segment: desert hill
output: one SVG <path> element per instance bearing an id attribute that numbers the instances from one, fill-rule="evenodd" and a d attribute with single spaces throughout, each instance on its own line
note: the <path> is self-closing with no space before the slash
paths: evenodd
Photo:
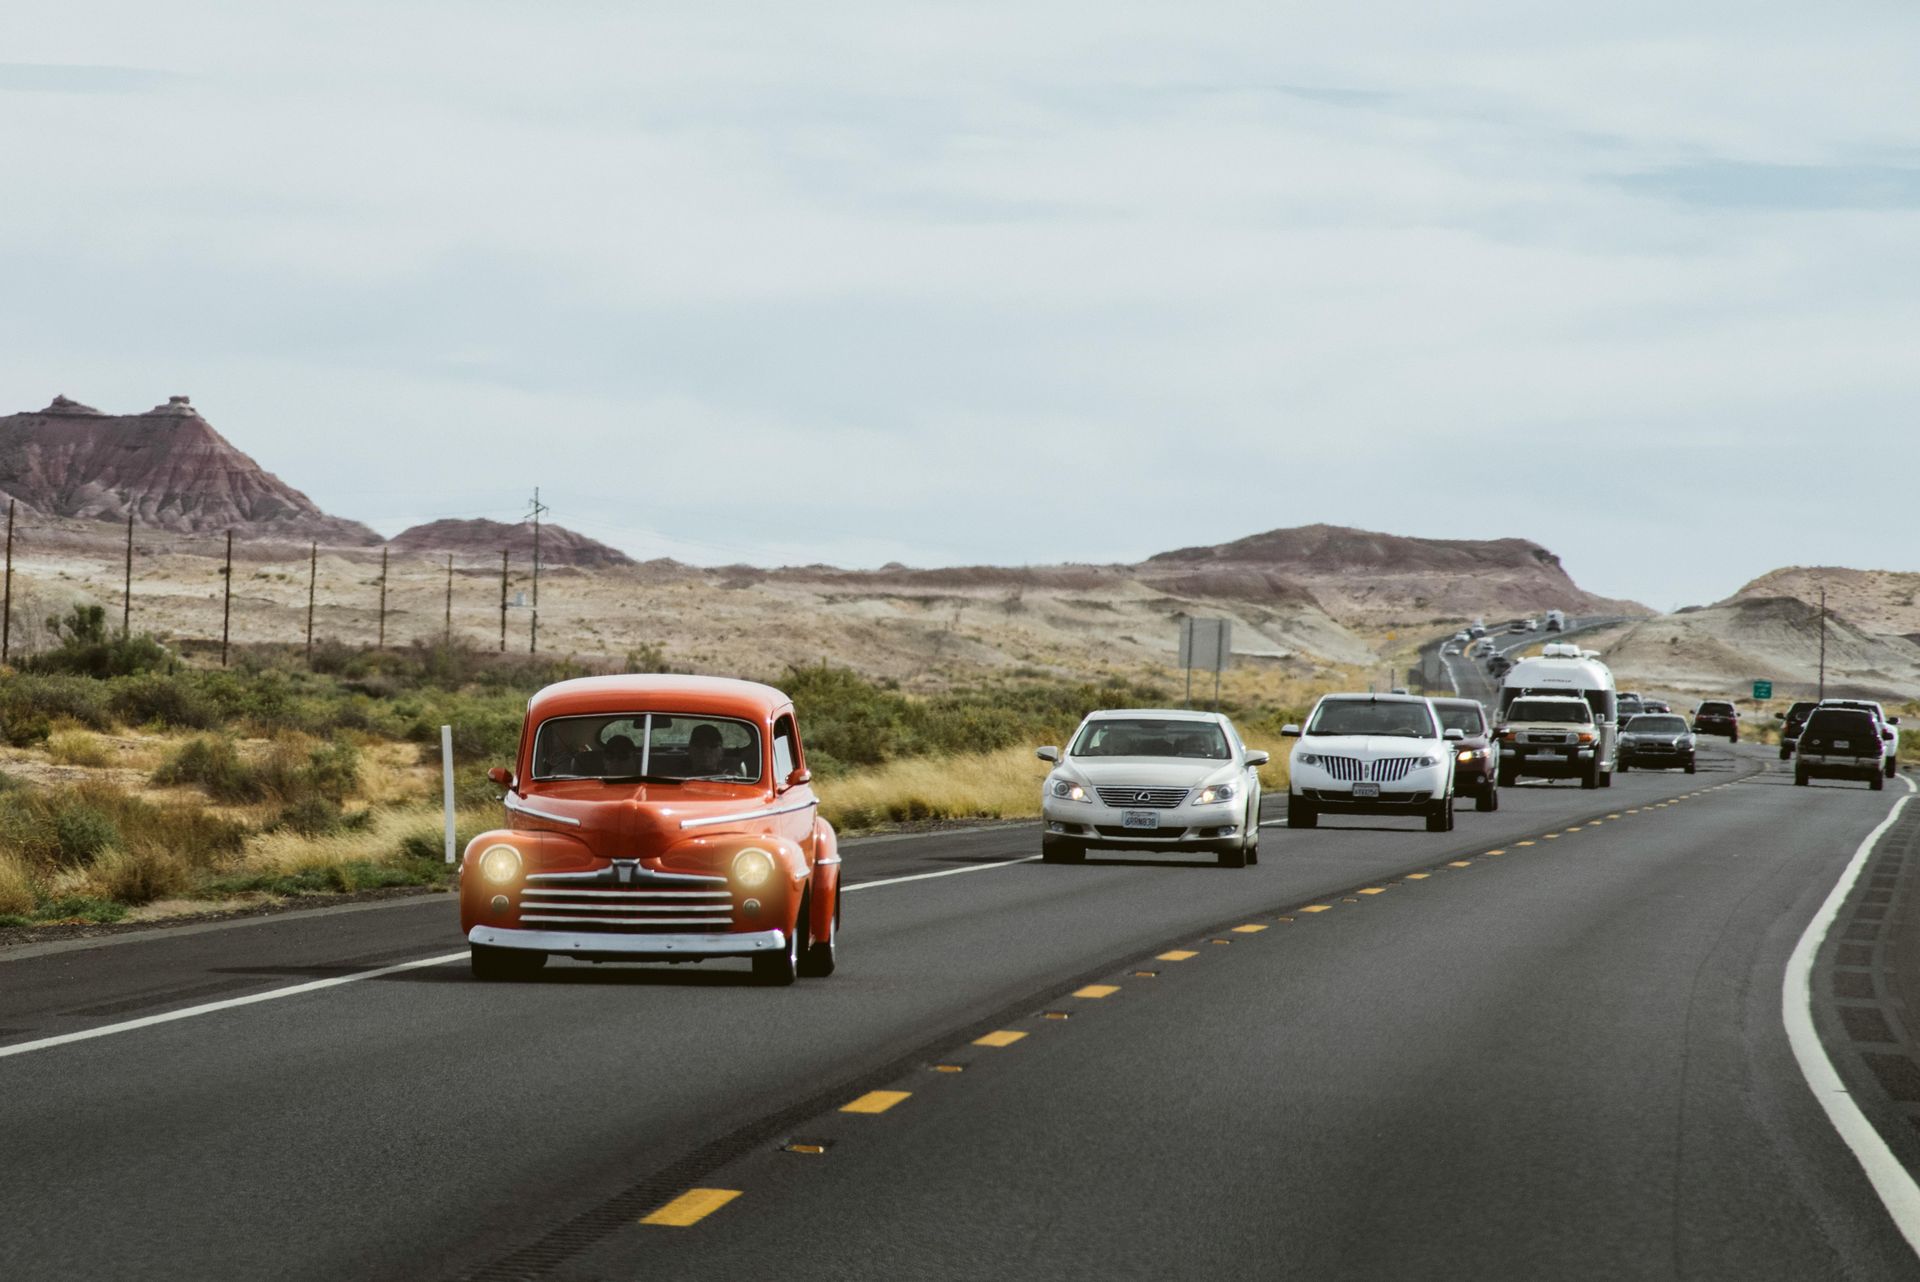
<path id="1" fill-rule="evenodd" d="M 1649 614 L 1645 606 L 1597 597 L 1578 588 L 1553 552 L 1524 539 L 1464 540 L 1414 538 L 1321 524 L 1266 532 L 1215 546 L 1192 547 L 1155 555 L 1133 569 L 1146 581 L 1227 597 L 1295 596 L 1313 600 L 1337 619 L 1378 622 L 1508 616 L 1560 608 L 1579 614 Z"/>
<path id="2" fill-rule="evenodd" d="M 1920 573 L 1828 567 L 1794 567 L 1779 568 L 1746 584 L 1721 605 L 1756 600 L 1791 598 L 1813 605 L 1818 603 L 1822 586 L 1826 589 L 1829 611 L 1872 633 L 1902 636 L 1920 640 Z"/>
<path id="3" fill-rule="evenodd" d="M 463 560 L 497 562 L 503 548 L 521 565 L 532 564 L 534 529 L 530 522 L 511 524 L 485 519 L 443 519 L 409 528 L 389 541 L 395 554 L 452 555 Z M 540 528 L 540 553 L 543 566 L 603 569 L 635 566 L 635 560 L 617 549 L 562 526 L 549 523 Z"/>
<path id="4" fill-rule="evenodd" d="M 16 500 L 24 515 L 61 518 L 83 522 L 125 522 L 130 510 L 139 526 L 181 534 L 210 534 L 230 530 L 244 538 L 312 539 L 347 546 L 377 543 L 380 537 L 366 525 L 331 516 L 228 442 L 181 395 L 139 415 L 111 415 L 61 396 L 43 410 L 0 417 L 0 496 Z"/>

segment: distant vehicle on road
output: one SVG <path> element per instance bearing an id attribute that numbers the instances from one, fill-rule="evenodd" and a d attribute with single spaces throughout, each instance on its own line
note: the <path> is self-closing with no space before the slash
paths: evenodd
<path id="1" fill-rule="evenodd" d="M 1779 759 L 1785 761 L 1791 758 L 1807 719 L 1818 705 L 1816 701 L 1804 700 L 1794 702 L 1785 713 L 1774 714 L 1782 722 Z"/>
<path id="2" fill-rule="evenodd" d="M 1567 624 L 1567 618 L 1563 611 L 1555 609 L 1548 611 L 1545 617 L 1545 632 L 1562 632 L 1566 630 Z"/>
<path id="3" fill-rule="evenodd" d="M 459 875 L 460 917 L 476 979 L 503 980 L 532 977 L 552 955 L 605 963 L 750 958 L 756 979 L 776 986 L 833 973 L 837 955 L 840 859 L 834 829 L 820 818 L 791 701 L 777 689 L 751 682 L 698 676 L 628 675 L 573 679 L 545 687 L 528 703 L 515 766 L 490 769 L 488 778 L 504 788 L 509 828 L 482 833 L 467 845 Z"/>
<path id="4" fill-rule="evenodd" d="M 1486 637 L 1488 630 L 1484 623 L 1476 621 L 1472 624 L 1468 630 L 1471 637 L 1476 638 Z"/>
<path id="5" fill-rule="evenodd" d="M 1603 733 L 1586 701 L 1574 695 L 1545 695 L 1517 698 L 1509 706 L 1499 726 L 1501 755 L 1499 783 L 1509 787 L 1521 777 L 1578 778 L 1586 789 L 1600 786 L 1599 756 Z"/>
<path id="6" fill-rule="evenodd" d="M 1584 787 L 1610 787 L 1616 758 L 1617 700 L 1612 673 L 1604 663 L 1570 643 L 1547 644 L 1541 656 L 1520 660 L 1503 678 L 1498 716 L 1501 733 L 1503 785 L 1522 775 L 1580 778 Z M 1517 702 L 1540 697 L 1579 699 L 1590 712 L 1585 726 L 1564 724 L 1533 727 L 1513 711 Z M 1566 723 L 1574 720 L 1562 712 L 1554 717 Z M 1537 711 L 1530 705 L 1524 712 Z"/>
<path id="7" fill-rule="evenodd" d="M 1616 721 L 1622 728 L 1630 718 L 1646 711 L 1644 702 L 1638 694 L 1631 692 L 1619 692 L 1616 697 Z"/>
<path id="8" fill-rule="evenodd" d="M 1636 767 L 1643 769 L 1682 769 L 1690 775 L 1696 772 L 1696 741 L 1684 718 L 1674 715 L 1640 713 L 1622 721 L 1617 754 L 1617 767 L 1623 774 Z"/>
<path id="9" fill-rule="evenodd" d="M 1455 633 L 1452 639 L 1455 643 L 1465 645 L 1473 640 L 1471 633 L 1466 630 L 1462 630 Z"/>
<path id="10" fill-rule="evenodd" d="M 1731 743 L 1739 743 L 1739 715 L 1736 705 L 1729 701 L 1719 700 L 1707 700 L 1698 704 L 1694 713 L 1692 729 L 1696 735 L 1711 735 L 1727 737 Z"/>
<path id="11" fill-rule="evenodd" d="M 1503 654 L 1496 654 L 1488 660 L 1488 670 L 1490 675 L 1495 678 L 1502 678 L 1514 667 L 1514 660 Z"/>
<path id="12" fill-rule="evenodd" d="M 1286 725 L 1281 734 L 1299 739 L 1290 756 L 1289 828 L 1314 828 L 1321 814 L 1422 815 L 1429 832 L 1450 832 L 1454 827 L 1455 757 L 1465 737 L 1461 731 L 1444 729 L 1432 701 L 1422 697 L 1358 694 L 1327 694 L 1316 705 L 1304 726 Z"/>
<path id="13" fill-rule="evenodd" d="M 1642 711 L 1648 713 L 1668 714 L 1672 712 L 1672 707 L 1668 701 L 1653 699 L 1643 702 Z"/>
<path id="14" fill-rule="evenodd" d="M 1886 776 L 1890 778 L 1897 774 L 1899 741 L 1899 717 L 1889 716 L 1879 702 L 1866 700 L 1828 699 L 1821 702 L 1820 706 L 1855 709 L 1869 712 L 1880 726 L 1882 742 L 1886 745 L 1884 767 Z"/>
<path id="15" fill-rule="evenodd" d="M 1795 785 L 1807 787 L 1813 778 L 1866 780 L 1874 791 L 1883 790 L 1885 782 L 1883 738 L 1880 725 L 1870 712 L 1861 709 L 1817 706 L 1806 722 L 1796 751 Z"/>
<path id="16" fill-rule="evenodd" d="M 1536 617 L 1530 616 L 1521 621 L 1520 630 L 1531 632 L 1540 630 L 1541 626 L 1540 620 Z"/>
<path id="17" fill-rule="evenodd" d="M 1455 747 L 1455 794 L 1473 796 L 1476 811 L 1489 812 L 1499 809 L 1498 774 L 1499 744 L 1482 706 L 1477 700 L 1457 698 L 1437 698 L 1432 701 L 1440 719 L 1443 731 L 1459 730 L 1464 737 Z"/>
<path id="18" fill-rule="evenodd" d="M 1169 852 L 1194 851 L 1215 854 L 1221 866 L 1239 868 L 1258 861 L 1260 790 L 1258 768 L 1269 760 L 1268 752 L 1246 749 L 1231 720 L 1221 714 L 1186 710 L 1105 710 L 1087 715 L 1064 751 L 1052 745 L 1036 749 L 1037 757 L 1054 764 L 1042 787 L 1042 858 L 1049 863 L 1082 863 L 1089 848 Z"/>

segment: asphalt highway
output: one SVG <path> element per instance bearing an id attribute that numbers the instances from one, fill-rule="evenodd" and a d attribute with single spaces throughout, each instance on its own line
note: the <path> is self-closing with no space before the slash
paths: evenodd
<path id="1" fill-rule="evenodd" d="M 481 986 L 466 978 L 451 902 L 439 898 L 0 954 L 0 1278 L 637 1278 L 1045 1276 L 1911 1278 L 1920 1264 L 1798 1065 L 1781 1010 L 1789 957 L 1859 848 L 1909 788 L 1795 787 L 1759 749 L 1707 748 L 1699 775 L 1631 773 L 1604 792 L 1540 783 L 1508 789 L 1496 814 L 1461 809 L 1455 833 L 1429 835 L 1415 822 L 1333 818 L 1311 833 L 1268 826 L 1258 867 L 1094 855 L 1086 866 L 1039 865 L 1031 825 L 851 843 L 840 973 L 780 991 L 749 986 L 744 963 L 620 968 L 556 963 L 538 983 Z M 1897 1159 L 1915 1169 L 1920 1077 L 1901 1013 L 1905 865 L 1920 865 L 1920 822 L 1903 815 L 1881 839 L 1814 967 L 1816 1043 Z"/>

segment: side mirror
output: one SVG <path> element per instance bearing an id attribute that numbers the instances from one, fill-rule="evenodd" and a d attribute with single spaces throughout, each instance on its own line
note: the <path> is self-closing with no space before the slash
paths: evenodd
<path id="1" fill-rule="evenodd" d="M 1288 724 L 1283 726 L 1280 732 L 1283 737 L 1301 737 L 1302 733 L 1301 727 L 1296 724 Z"/>
<path id="2" fill-rule="evenodd" d="M 1271 759 L 1270 754 L 1263 750 L 1251 750 L 1246 753 L 1246 765 L 1256 768 L 1268 764 Z"/>
<path id="3" fill-rule="evenodd" d="M 512 772 L 505 767 L 498 766 L 489 768 L 486 776 L 491 782 L 503 788 L 512 790 L 514 782 Z"/>
<path id="4" fill-rule="evenodd" d="M 1786 720 L 1786 716 L 1784 712 L 1777 712 L 1773 714 L 1775 720 L 1784 722 Z"/>
<path id="5" fill-rule="evenodd" d="M 810 771 L 804 767 L 800 767 L 793 770 L 786 780 L 786 787 L 794 787 L 809 783 L 811 779 Z"/>
<path id="6" fill-rule="evenodd" d="M 1900 717 L 1896 716 L 1889 716 L 1887 719 L 1889 725 L 1899 726 L 1900 722 Z"/>
<path id="7" fill-rule="evenodd" d="M 1462 742 L 1465 738 L 1465 731 L 1458 729 L 1447 729 L 1443 731 L 1443 739 L 1449 742 Z"/>
<path id="8" fill-rule="evenodd" d="M 1039 760 L 1057 763 L 1060 758 L 1060 749 L 1056 746 L 1045 746 L 1035 749 L 1035 755 Z"/>

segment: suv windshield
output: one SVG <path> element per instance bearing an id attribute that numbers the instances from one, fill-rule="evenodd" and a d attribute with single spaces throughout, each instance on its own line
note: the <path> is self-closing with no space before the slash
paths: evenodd
<path id="1" fill-rule="evenodd" d="M 1086 723 L 1069 754 L 1080 757 L 1143 757 L 1227 760 L 1231 755 L 1223 732 L 1218 724 L 1205 721 L 1139 718 L 1104 718 Z"/>
<path id="2" fill-rule="evenodd" d="M 532 777 L 536 780 L 589 779 L 629 779 L 671 783 L 696 779 L 754 783 L 761 778 L 760 732 L 748 722 L 723 717 L 633 713 L 613 714 L 551 718 L 540 724 L 535 741 Z"/>
<path id="3" fill-rule="evenodd" d="M 1509 721 L 1554 722 L 1585 724 L 1592 722 L 1592 710 L 1583 702 L 1521 699 L 1510 705 L 1507 716 Z"/>
<path id="4" fill-rule="evenodd" d="M 1722 716 L 1733 716 L 1735 711 L 1732 704 L 1723 702 L 1704 702 L 1699 707 L 1697 715 Z"/>
<path id="5" fill-rule="evenodd" d="M 1684 734 L 1687 729 L 1684 719 L 1677 716 L 1640 714 L 1634 717 L 1626 728 L 1628 732 L 1638 734 Z"/>
<path id="6" fill-rule="evenodd" d="M 1439 738 L 1425 704 L 1403 701 L 1378 702 L 1370 700 L 1332 700 L 1322 703 L 1305 732 L 1310 735 L 1367 735 L 1421 738 Z"/>
<path id="7" fill-rule="evenodd" d="M 1439 714 L 1443 730 L 1459 730 L 1470 737 L 1483 733 L 1484 725 L 1482 710 L 1478 705 L 1462 706 L 1436 705 L 1436 710 Z"/>

